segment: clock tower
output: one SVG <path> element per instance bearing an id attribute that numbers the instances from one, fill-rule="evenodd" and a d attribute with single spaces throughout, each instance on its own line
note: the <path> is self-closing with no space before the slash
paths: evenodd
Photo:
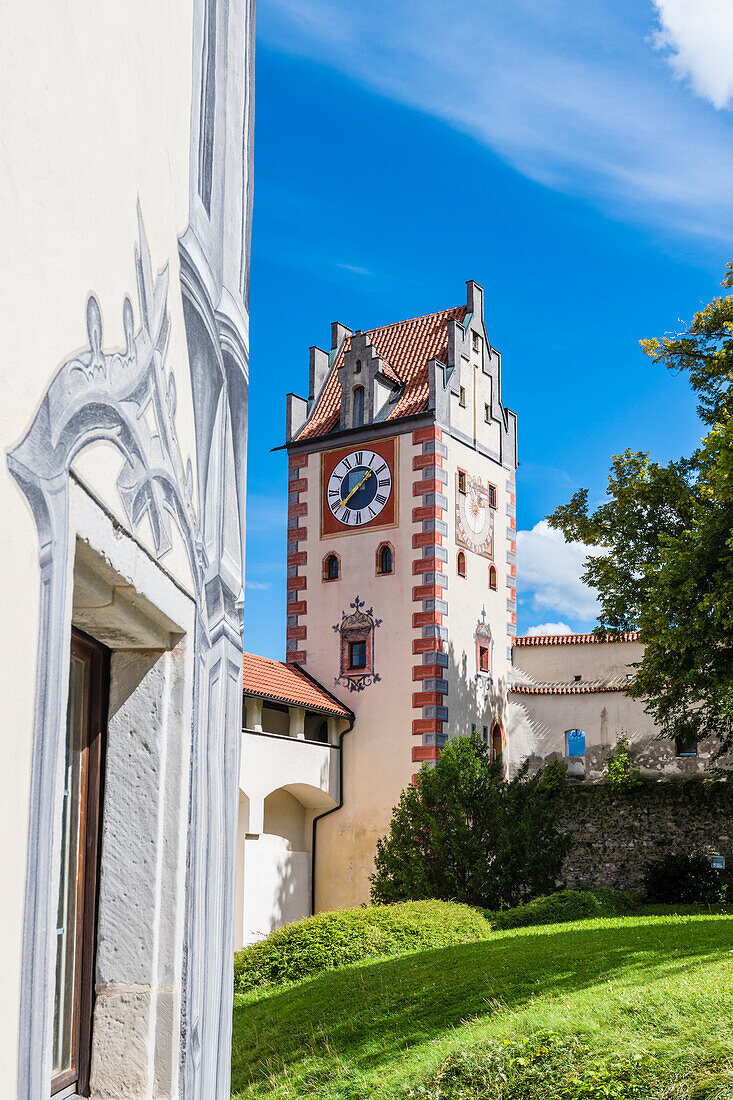
<path id="1" fill-rule="evenodd" d="M 387 831 L 393 805 L 422 763 L 436 760 L 448 736 L 478 731 L 501 754 L 512 639 L 516 624 L 516 415 L 501 402 L 501 357 L 488 340 L 483 317 L 483 290 L 470 280 L 465 305 L 361 332 L 333 323 L 330 350 L 311 347 L 309 398 L 287 395 L 287 445 L 289 460 L 287 658 L 332 690 L 356 714 L 353 730 L 343 737 L 342 805 L 317 821 L 314 865 L 316 910 L 366 902 L 377 839 Z"/>

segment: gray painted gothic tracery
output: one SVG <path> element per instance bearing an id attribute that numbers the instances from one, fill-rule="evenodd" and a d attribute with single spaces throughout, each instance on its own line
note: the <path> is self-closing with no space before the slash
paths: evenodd
<path id="1" fill-rule="evenodd" d="M 186 549 L 195 591 L 194 676 L 188 886 L 191 914 L 187 935 L 187 987 L 184 993 L 184 1077 L 187 1096 L 225 1097 L 229 1087 L 229 1024 L 224 1024 L 231 1005 L 231 884 L 233 880 L 233 817 L 236 813 L 241 692 L 242 528 L 224 563 L 222 535 L 206 519 L 233 508 L 242 515 L 245 488 L 240 477 L 219 458 L 217 478 L 202 481 L 197 520 L 191 461 L 184 466 L 175 431 L 176 393 L 174 376 L 164 368 L 170 325 L 167 306 L 168 268 L 154 278 L 143 226 L 139 218 L 140 245 L 136 260 L 141 328 L 135 333 L 130 299 L 123 301 L 124 350 L 104 352 L 101 312 L 93 294 L 86 303 L 89 349 L 67 360 L 55 376 L 24 439 L 8 456 L 9 467 L 30 503 L 40 542 L 41 606 L 23 950 L 19 1098 L 32 1100 L 48 1094 L 52 1009 L 48 980 L 53 971 L 56 892 L 49 886 L 56 878 L 51 855 L 56 851 L 59 755 L 63 751 L 71 594 L 69 571 L 69 470 L 74 459 L 88 445 L 104 440 L 117 448 L 125 461 L 116 486 L 132 533 L 147 515 L 158 559 L 171 548 L 170 520 L 175 521 Z M 237 379 L 232 360 L 228 371 L 212 372 L 193 385 L 198 469 L 210 467 L 232 425 L 245 424 L 243 371 Z M 216 492 L 220 507 L 206 508 L 211 492 Z M 155 432 L 143 414 L 152 405 Z M 203 1035 L 204 1027 L 215 1028 L 215 1035 Z"/>

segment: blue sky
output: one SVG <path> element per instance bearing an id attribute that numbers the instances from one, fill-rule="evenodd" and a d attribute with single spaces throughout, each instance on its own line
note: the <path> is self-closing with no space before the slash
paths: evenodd
<path id="1" fill-rule="evenodd" d="M 245 645 L 277 659 L 284 657 L 286 458 L 283 451 L 286 392 L 307 394 L 309 345 L 329 343 L 331 320 L 363 329 L 464 302 L 468 277 L 484 285 L 488 338 L 503 354 L 503 400 L 518 413 L 519 632 L 558 623 L 579 631 L 594 625 L 594 597 L 579 581 L 583 552 L 547 530 L 542 519 L 582 484 L 600 501 L 611 456 L 628 447 L 647 450 L 662 461 L 690 450 L 702 434 L 686 382 L 647 363 L 637 340 L 671 330 L 717 292 L 725 264 L 733 255 L 733 3 L 729 0 L 608 0 L 496 0 L 473 5 L 445 0 L 261 0 L 258 10 L 254 221 L 252 263 L 248 537 Z"/>

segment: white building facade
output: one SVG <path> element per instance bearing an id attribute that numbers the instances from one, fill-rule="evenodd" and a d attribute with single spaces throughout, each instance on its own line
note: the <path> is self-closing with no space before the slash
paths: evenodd
<path id="1" fill-rule="evenodd" d="M 505 763 L 512 774 L 527 760 L 533 769 L 554 759 L 564 763 L 571 778 L 594 782 L 606 778 L 608 758 L 621 738 L 628 740 L 634 767 L 646 778 L 677 778 L 705 773 L 712 766 L 715 748 L 713 741 L 671 741 L 660 736 L 652 716 L 646 713 L 644 699 L 634 699 L 626 692 L 644 652 L 638 633 L 632 632 L 605 640 L 593 634 L 575 634 L 515 637 L 513 647 L 513 674 L 509 698 Z"/>
<path id="2" fill-rule="evenodd" d="M 250 0 L 186 0 L 173 6 L 76 0 L 60 6 L 34 0 L 5 6 L 0 90 L 4 159 L 0 169 L 5 275 L 0 312 L 4 344 L 2 426 L 6 460 L 0 467 L 2 596 L 6 625 L 2 688 L 7 720 L 0 797 L 2 855 L 0 1049 L 7 1095 L 29 1100 L 69 1096 L 222 1098 L 229 1096 L 234 890 L 241 713 L 249 255 L 251 217 L 254 5 Z"/>
<path id="3" fill-rule="evenodd" d="M 287 660 L 300 665 L 355 711 L 354 732 L 344 741 L 344 805 L 319 825 L 315 898 L 317 910 L 366 902 L 377 839 L 386 833 L 393 807 L 423 761 L 435 761 L 448 735 L 478 730 L 501 752 L 511 639 L 516 630 L 515 509 L 516 417 L 501 401 L 501 357 L 489 342 L 483 315 L 483 291 L 470 281 L 465 305 L 360 333 L 334 322 L 330 350 L 311 349 L 309 397 L 288 396 L 287 446 L 289 457 Z"/>
<path id="4" fill-rule="evenodd" d="M 341 794 L 341 757 L 344 738 L 353 726 L 353 713 L 299 667 L 245 653 L 244 658 L 244 706 L 240 778 L 235 919 L 235 948 L 246 946 L 284 924 L 311 915 L 313 903 L 313 857 L 323 819 L 339 807 Z"/>

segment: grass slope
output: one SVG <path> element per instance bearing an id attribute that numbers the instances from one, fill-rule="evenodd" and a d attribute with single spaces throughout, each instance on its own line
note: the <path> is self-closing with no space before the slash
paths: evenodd
<path id="1" fill-rule="evenodd" d="M 573 925 L 548 925 L 495 933 L 485 941 L 432 949 L 388 960 L 366 961 L 283 988 L 255 991 L 235 997 L 232 1090 L 236 1099 L 317 1097 L 323 1100 L 351 1100 L 404 1096 L 413 1084 L 429 1076 L 452 1049 L 489 1039 L 522 1036 L 545 1030 L 569 1034 L 581 1032 L 597 1052 L 650 1052 L 662 1064 L 709 1061 L 733 1066 L 733 916 L 662 915 L 590 919 Z M 733 1098 L 733 1087 L 697 1095 Z"/>

